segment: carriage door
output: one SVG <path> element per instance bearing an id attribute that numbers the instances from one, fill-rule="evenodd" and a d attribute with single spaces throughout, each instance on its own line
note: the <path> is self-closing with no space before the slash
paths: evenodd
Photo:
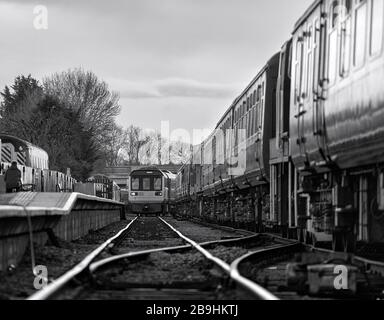
<path id="1" fill-rule="evenodd" d="M 325 98 L 322 84 L 324 84 L 322 80 L 324 76 L 324 59 L 321 59 L 323 56 L 325 48 L 323 44 L 324 44 L 324 36 L 326 33 L 325 29 L 326 27 L 325 23 L 321 22 L 319 17 L 317 17 L 314 22 L 313 27 L 313 59 L 312 66 L 313 70 L 312 79 L 313 100 L 312 104 L 313 108 L 313 134 L 317 141 L 317 144 L 323 156 L 322 150 L 324 150 L 324 142 L 325 134 L 323 118 L 323 114 L 324 102 Z"/>
<path id="2" fill-rule="evenodd" d="M 303 85 L 305 81 L 304 77 L 305 73 L 305 48 L 304 37 L 302 33 L 297 39 L 295 51 L 295 61 L 294 65 L 295 71 L 295 97 L 294 97 L 296 108 L 296 112 L 295 117 L 297 120 L 297 144 L 299 148 L 299 152 L 304 161 L 307 161 L 307 154 L 305 132 L 305 116 L 307 112 L 305 108 L 304 99 L 303 99 L 305 95 L 303 91 L 304 87 Z M 305 26 L 302 31 L 304 33 Z"/>
<path id="3" fill-rule="evenodd" d="M 335 84 L 338 78 L 339 57 L 340 25 L 340 20 L 343 9 L 344 2 L 340 0 L 333 0 L 328 8 L 322 8 L 321 18 L 315 21 L 314 56 L 313 92 L 314 94 L 313 102 L 314 114 L 314 123 L 313 133 L 317 140 L 318 149 L 323 160 L 327 161 L 327 149 L 325 124 L 324 105 L 327 98 L 329 88 Z M 351 0 L 345 0 L 345 3 L 349 3 Z"/>

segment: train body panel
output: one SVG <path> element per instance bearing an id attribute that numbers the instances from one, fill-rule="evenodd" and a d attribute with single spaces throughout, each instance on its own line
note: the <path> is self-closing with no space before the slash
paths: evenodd
<path id="1" fill-rule="evenodd" d="M 324 118 L 326 129 L 326 136 L 329 156 L 341 169 L 357 167 L 383 162 L 384 132 L 384 91 L 382 85 L 384 81 L 384 57 L 383 52 L 384 6 L 383 1 L 371 0 L 365 0 L 358 4 L 352 3 L 349 10 L 344 13 L 339 13 L 339 20 L 328 22 L 328 74 L 329 82 L 326 88 L 326 99 L 324 103 Z M 332 7 L 330 2 L 326 1 L 329 14 Z M 352 43 L 346 44 L 347 38 L 352 39 Z M 336 26 L 331 28 L 332 23 Z"/>
<path id="2" fill-rule="evenodd" d="M 325 150 L 324 141 L 322 134 L 325 132 L 321 108 L 322 104 L 322 89 L 320 85 L 324 79 L 323 69 L 323 65 L 320 60 L 325 51 L 324 36 L 326 32 L 324 23 L 321 19 L 323 5 L 322 1 L 316 1 L 309 11 L 304 15 L 296 26 L 293 33 L 292 48 L 292 80 L 290 106 L 290 138 L 291 154 L 294 164 L 298 167 L 308 167 L 310 163 L 314 163 L 324 161 L 322 154 Z"/>
<path id="3" fill-rule="evenodd" d="M 0 134 L 1 162 L 6 163 L 10 163 L 13 161 L 17 161 L 18 165 L 23 166 L 34 168 L 43 169 L 49 169 L 49 159 L 48 155 L 46 151 L 26 141 L 16 137 L 4 134 Z"/>
<path id="4" fill-rule="evenodd" d="M 326 167 L 335 165 L 342 169 L 357 167 L 382 161 L 384 138 L 384 93 L 381 84 L 384 80 L 383 23 L 384 8 L 382 2 L 377 0 L 351 1 L 336 1 L 326 0 L 317 2 L 307 16 L 303 17 L 293 33 L 293 46 L 292 79 L 293 87 L 291 97 L 291 137 L 292 157 L 296 166 L 301 169 Z M 375 9 L 379 11 L 379 15 L 374 13 Z"/>

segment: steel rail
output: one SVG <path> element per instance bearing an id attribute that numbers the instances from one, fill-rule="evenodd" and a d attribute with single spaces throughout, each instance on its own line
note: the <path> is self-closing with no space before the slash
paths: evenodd
<path id="1" fill-rule="evenodd" d="M 239 270 L 240 265 L 246 261 L 258 255 L 272 252 L 272 251 L 284 249 L 291 249 L 297 246 L 299 243 L 292 243 L 288 244 L 277 245 L 272 247 L 266 248 L 251 252 L 235 260 L 231 265 L 231 276 L 236 278 L 243 287 L 248 290 L 255 293 L 260 299 L 265 300 L 280 300 L 272 294 L 267 290 L 256 283 L 250 280 L 242 275 Z"/>
<path id="2" fill-rule="evenodd" d="M 100 268 L 106 267 L 108 264 L 112 264 L 118 261 L 148 255 L 154 253 L 162 252 L 166 252 L 185 251 L 193 249 L 193 245 L 190 244 L 182 246 L 170 247 L 144 250 L 142 251 L 131 252 L 106 258 L 96 262 L 92 263 L 89 268 L 91 273 L 97 272 Z M 251 242 L 258 239 L 260 235 L 253 235 L 253 236 L 222 240 L 219 240 L 201 243 L 200 244 L 201 247 L 206 247 L 222 245 L 222 246 L 231 245 L 235 245 L 241 243 Z"/>
<path id="3" fill-rule="evenodd" d="M 171 225 L 163 219 L 160 217 L 158 218 L 165 224 L 181 238 L 185 241 L 191 245 L 207 258 L 209 260 L 213 262 L 228 274 L 230 273 L 230 265 L 225 262 L 222 260 L 212 255 L 210 252 L 203 248 L 197 243 L 191 239 L 185 236 Z"/>
<path id="4" fill-rule="evenodd" d="M 137 216 L 134 220 L 130 221 L 128 225 L 93 251 L 83 259 L 83 260 L 52 283 L 38 292 L 27 298 L 27 300 L 46 300 L 51 297 L 72 280 L 86 269 L 98 255 L 99 255 L 111 244 L 117 239 L 126 231 L 129 229 L 138 218 Z"/>
<path id="5" fill-rule="evenodd" d="M 182 246 L 170 247 L 164 248 L 150 249 L 141 251 L 131 252 L 111 257 L 98 261 L 95 262 L 90 265 L 89 269 L 91 273 L 94 273 L 100 269 L 107 266 L 107 265 L 112 264 L 121 260 L 136 258 L 149 255 L 154 253 L 165 252 L 169 252 L 189 250 L 193 248 L 191 245 L 186 245 Z"/>
<path id="6" fill-rule="evenodd" d="M 356 256 L 352 259 L 355 264 L 357 264 L 359 263 L 364 265 L 366 271 L 370 271 L 376 273 L 377 273 L 384 277 L 384 262 L 380 261 L 377 261 L 362 257 L 358 256 Z"/>
<path id="7" fill-rule="evenodd" d="M 228 264 L 222 260 L 214 256 L 208 251 L 194 241 L 185 236 L 171 225 L 164 220 L 165 219 L 160 218 L 163 222 L 183 239 L 189 243 L 209 260 L 213 262 L 229 275 L 231 279 L 244 288 L 248 290 L 262 300 L 279 300 L 278 298 L 260 286 L 250 280 L 243 277 L 234 269 Z"/>

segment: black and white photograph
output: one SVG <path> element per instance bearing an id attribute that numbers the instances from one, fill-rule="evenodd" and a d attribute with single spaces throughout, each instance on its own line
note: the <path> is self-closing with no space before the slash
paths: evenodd
<path id="1" fill-rule="evenodd" d="M 0 300 L 123 301 L 148 319 L 248 319 L 244 303 L 254 307 L 261 301 L 384 301 L 384 0 L 0 0 Z"/>

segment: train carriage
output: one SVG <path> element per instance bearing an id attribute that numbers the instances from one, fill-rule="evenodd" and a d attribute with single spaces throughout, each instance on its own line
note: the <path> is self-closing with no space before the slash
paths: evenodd
<path id="1" fill-rule="evenodd" d="M 316 241 L 328 238 L 332 240 L 335 249 L 353 250 L 356 241 L 373 242 L 384 242 L 383 158 L 384 154 L 384 92 L 381 85 L 384 80 L 383 32 L 384 6 L 381 0 L 329 0 L 316 1 L 296 25 L 293 35 L 293 47 L 291 107 L 291 155 L 296 168 L 296 215 L 301 228 Z"/>

